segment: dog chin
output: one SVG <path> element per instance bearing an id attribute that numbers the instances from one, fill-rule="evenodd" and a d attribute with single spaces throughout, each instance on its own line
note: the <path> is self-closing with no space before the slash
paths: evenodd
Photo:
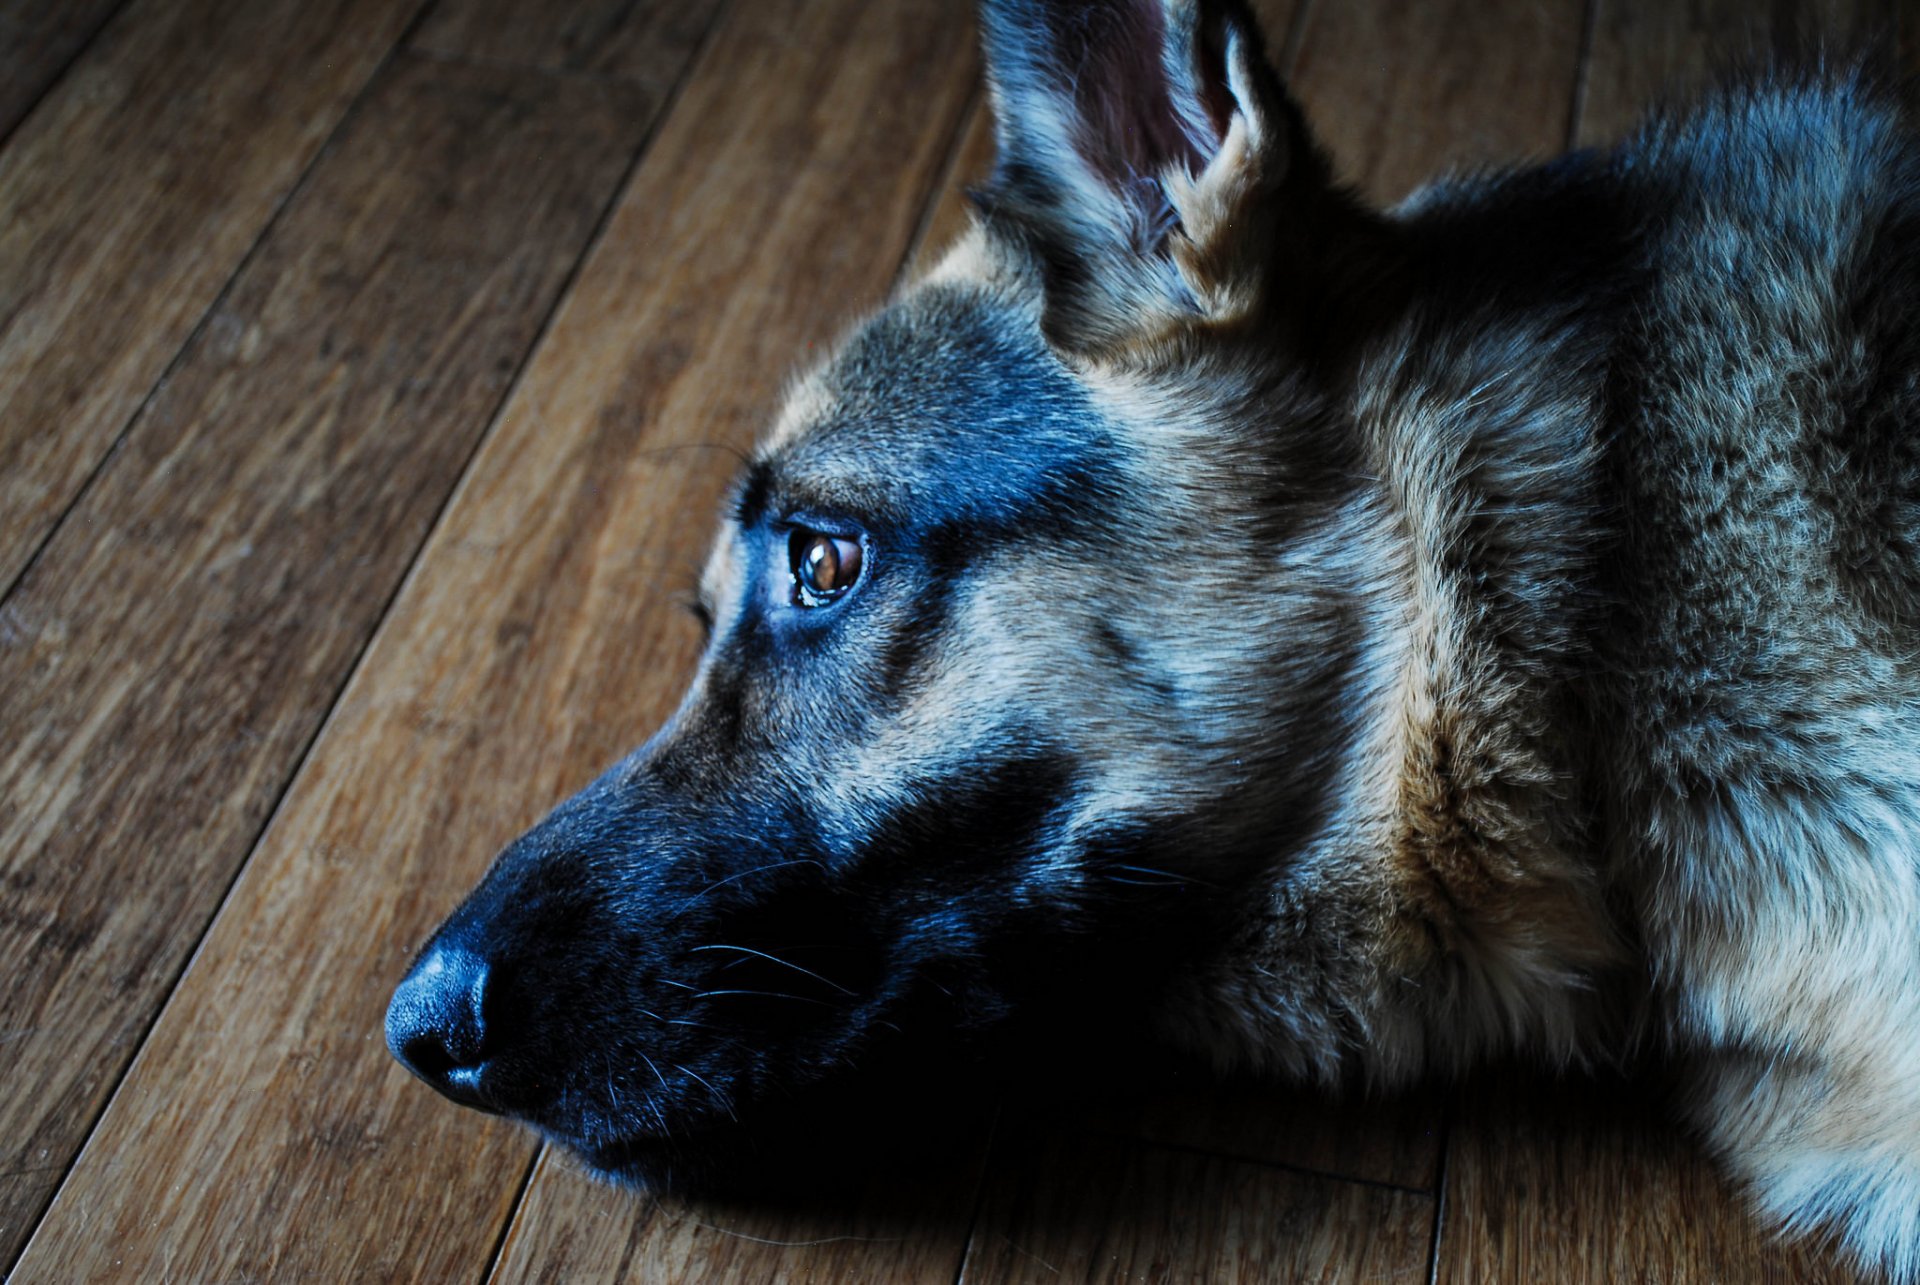
<path id="1" fill-rule="evenodd" d="M 594 1177 L 618 1186 L 651 1192 L 701 1196 L 741 1194 L 746 1175 L 736 1159 L 744 1139 L 736 1128 L 696 1131 L 671 1137 L 642 1135 L 609 1143 L 585 1144 L 549 1135 L 574 1154 Z"/>
<path id="2" fill-rule="evenodd" d="M 765 1113 L 741 1110 L 741 1120 L 690 1112 L 647 1121 L 645 1125 L 617 1119 L 577 1118 L 562 1123 L 527 1115 L 519 1116 L 548 1143 L 570 1152 L 595 1177 L 621 1187 L 689 1195 L 724 1194 L 739 1188 L 743 1179 L 733 1175 L 743 1156 L 764 1149 Z"/>

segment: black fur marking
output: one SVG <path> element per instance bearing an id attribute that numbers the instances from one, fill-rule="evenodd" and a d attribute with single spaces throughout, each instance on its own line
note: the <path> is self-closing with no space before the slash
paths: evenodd
<path id="1" fill-rule="evenodd" d="M 734 509 L 734 521 L 744 527 L 755 526 L 766 516 L 772 482 L 772 469 L 765 460 L 750 463 L 743 474 Z"/>
<path id="2" fill-rule="evenodd" d="M 1160 669 L 1148 664 L 1138 648 L 1112 622 L 1100 621 L 1096 628 L 1096 640 L 1116 662 L 1121 670 L 1131 676 L 1135 683 L 1152 691 L 1170 705 L 1178 698 L 1178 687 L 1172 678 Z"/>
<path id="3" fill-rule="evenodd" d="M 958 587 L 955 577 L 936 571 L 917 595 L 906 619 L 880 647 L 877 666 L 879 689 L 884 699 L 895 708 L 913 693 L 915 676 L 940 640 Z"/>

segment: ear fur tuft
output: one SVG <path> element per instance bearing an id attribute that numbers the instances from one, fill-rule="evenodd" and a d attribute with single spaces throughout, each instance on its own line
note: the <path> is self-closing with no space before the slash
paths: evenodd
<path id="1" fill-rule="evenodd" d="M 1033 254 L 1046 285 L 1045 327 L 1057 346 L 1095 355 L 1200 320 L 1227 320 L 1255 306 L 1261 277 L 1260 234 L 1271 198 L 1296 170 L 1325 186 L 1325 168 L 1267 58 L 1256 24 L 1237 0 L 986 0 L 982 21 L 999 151 L 994 175 L 975 201 L 989 226 Z"/>

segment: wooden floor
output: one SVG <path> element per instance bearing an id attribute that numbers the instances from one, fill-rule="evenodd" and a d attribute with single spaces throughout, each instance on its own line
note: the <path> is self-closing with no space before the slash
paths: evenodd
<path id="1" fill-rule="evenodd" d="M 955 190 L 988 159 L 969 13 L 947 0 L 0 0 L 0 1000 L 0 1262 L 15 1280 L 1015 1280 L 1848 1280 L 1819 1248 L 1771 1244 L 1641 1091 L 1496 1074 L 1395 1102 L 1339 1104 L 1282 1090 L 1192 1088 L 1093 1113 L 1002 1111 L 968 1154 L 808 1213 L 643 1199 L 597 1186 L 519 1129 L 441 1103 L 389 1060 L 379 1035 L 385 999 L 417 946 L 506 840 L 648 731 L 672 705 L 696 652 L 695 626 L 667 604 L 689 582 L 732 457 L 761 427 L 785 375 L 959 224 Z M 1789 4 L 1695 0 L 1277 0 L 1261 6 L 1296 88 L 1353 181 L 1391 198 L 1445 162 L 1556 150 L 1616 134 L 1652 93 L 1797 17 Z M 1913 18 L 1883 1 L 1836 7 L 1840 24 L 1913 39 Z"/>

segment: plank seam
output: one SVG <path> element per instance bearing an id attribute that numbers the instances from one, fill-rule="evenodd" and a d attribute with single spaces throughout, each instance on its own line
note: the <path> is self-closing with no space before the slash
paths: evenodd
<path id="1" fill-rule="evenodd" d="M 48 80 L 11 126 L 0 137 L 0 151 L 4 149 L 64 81 L 71 70 L 96 44 L 105 30 L 130 6 L 131 0 L 119 0 L 80 41 L 71 55 Z"/>
<path id="2" fill-rule="evenodd" d="M 1311 14 L 1314 6 L 1314 0 L 1299 0 L 1283 35 L 1279 47 L 1274 56 L 1283 78 L 1290 79 L 1296 74 L 1300 55 L 1304 46 Z"/>
<path id="3" fill-rule="evenodd" d="M 1085 1128 L 1070 1128 L 1070 1131 L 1089 1136 L 1109 1138 L 1141 1146 L 1185 1154 L 1197 1155 L 1311 1178 L 1337 1181 L 1390 1192 L 1428 1197 L 1436 1196 L 1437 1188 L 1422 1187 L 1263 1157 L 1224 1151 L 1191 1143 L 1144 1137 L 1117 1129 Z"/>
<path id="4" fill-rule="evenodd" d="M 547 67 L 505 59 L 451 53 L 430 48 L 410 46 L 405 50 L 408 56 L 440 66 L 505 72 L 551 78 L 582 84 L 617 86 L 631 90 L 637 88 L 650 93 L 669 91 L 679 84 L 677 79 L 664 86 L 655 78 L 568 67 Z"/>
<path id="5" fill-rule="evenodd" d="M 974 1189 L 969 1221 L 953 1280 L 953 1285 L 963 1285 L 984 1210 L 997 1157 L 1001 1121 L 1004 1117 L 1004 1101 L 996 1104 L 992 1121 L 989 1125 Z"/>
<path id="6" fill-rule="evenodd" d="M 1586 0 L 1584 9 L 1574 78 L 1563 145 L 1566 150 L 1577 146 L 1585 115 L 1599 11 L 1603 0 Z"/>
<path id="7" fill-rule="evenodd" d="M 927 248 L 926 243 L 945 196 L 957 178 L 966 139 L 978 112 L 982 109 L 985 95 L 982 86 L 976 85 L 958 116 L 955 127 L 945 143 L 945 158 L 936 181 L 931 185 L 929 197 L 924 201 L 914 230 L 908 241 L 908 255 L 896 269 L 892 289 L 898 291 L 910 274 L 912 265 Z"/>
<path id="8" fill-rule="evenodd" d="M 530 1156 L 508 1208 L 508 1216 L 504 1218 L 484 1270 L 478 1279 L 483 1283 L 493 1280 L 499 1271 L 502 1260 L 513 1230 L 517 1224 L 517 1215 L 524 1201 L 547 1145 L 543 1140 Z"/>
<path id="9" fill-rule="evenodd" d="M 203 335 L 296 199 L 306 191 L 319 168 L 336 149 L 347 125 L 359 115 L 366 101 L 369 88 L 382 78 L 402 52 L 430 9 L 433 0 L 422 0 L 391 47 L 369 72 L 304 169 L 278 199 L 212 299 L 91 468 L 0 594 L 0 608 L 8 604 L 114 461 L 123 452 L 127 440 Z"/>
<path id="10" fill-rule="evenodd" d="M 1430 1240 L 1428 1285 L 1438 1285 L 1440 1253 L 1445 1232 L 1445 1218 L 1447 1207 L 1447 1188 L 1455 1110 L 1451 1103 L 1444 1112 L 1440 1128 L 1439 1154 L 1434 1178 L 1435 1186 L 1434 1192 L 1435 1202 Z"/>

